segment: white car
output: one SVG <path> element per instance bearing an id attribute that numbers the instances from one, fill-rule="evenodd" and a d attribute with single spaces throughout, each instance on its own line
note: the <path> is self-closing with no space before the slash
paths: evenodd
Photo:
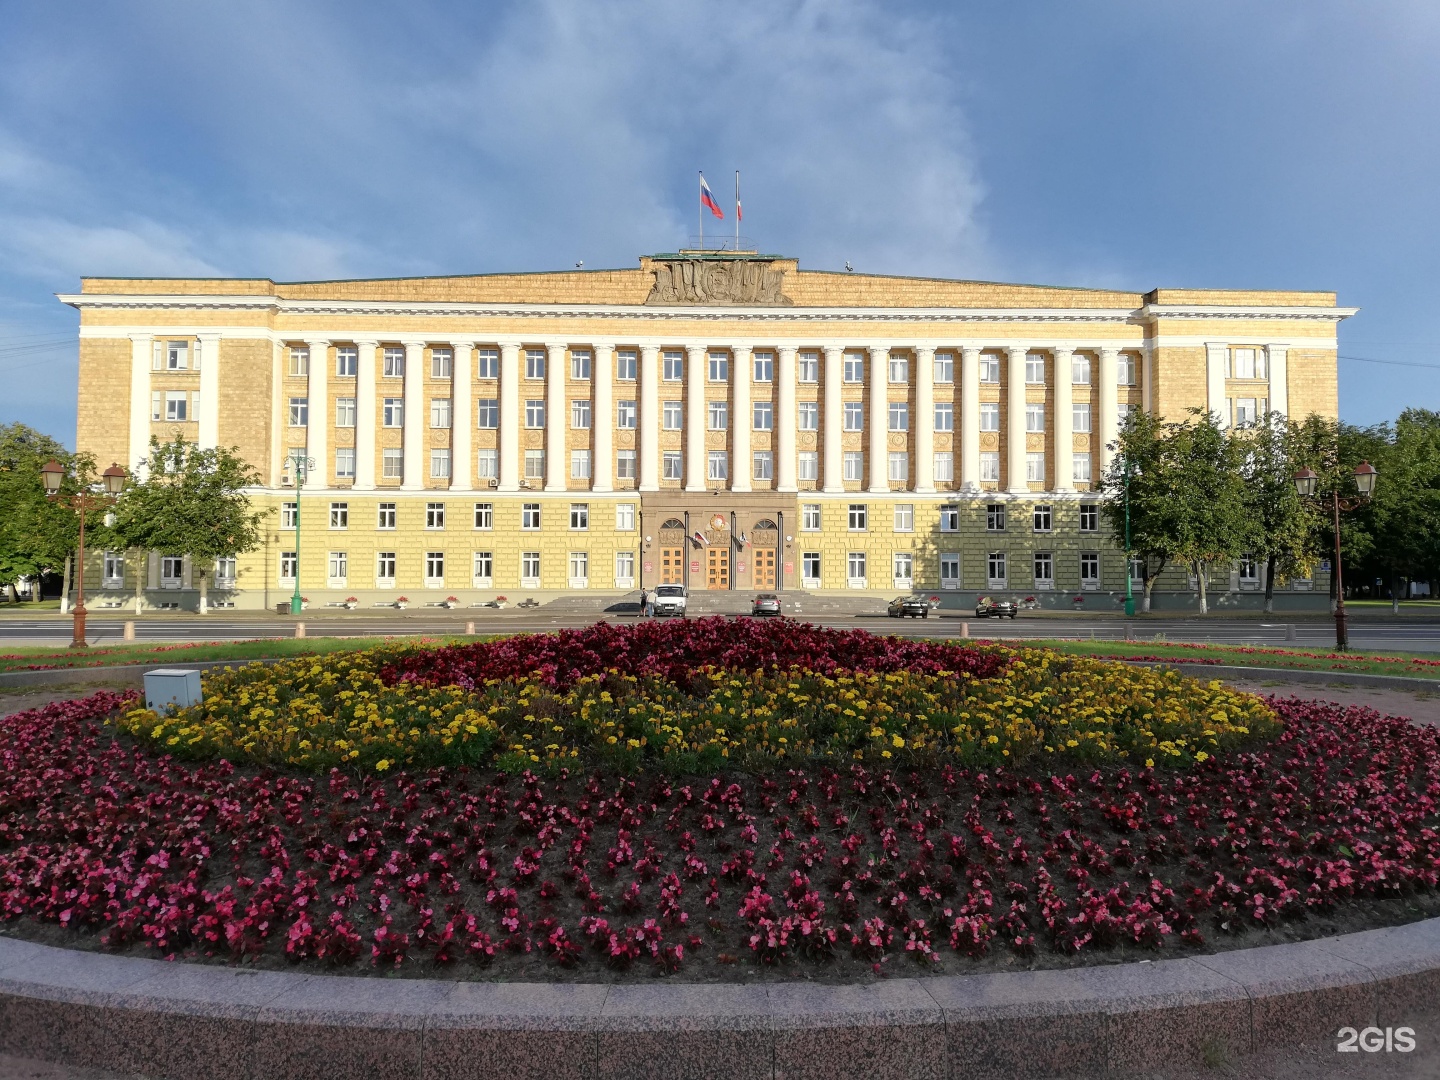
<path id="1" fill-rule="evenodd" d="M 686 616 L 687 590 L 683 584 L 662 584 L 655 587 L 650 603 L 653 615 L 658 616 L 672 615 L 673 616 Z"/>

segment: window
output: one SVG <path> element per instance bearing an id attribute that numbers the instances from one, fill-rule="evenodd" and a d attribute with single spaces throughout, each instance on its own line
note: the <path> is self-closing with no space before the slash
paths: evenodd
<path id="1" fill-rule="evenodd" d="M 904 432 L 909 430 L 909 408 L 907 402 L 888 402 L 889 430 L 895 432 Z"/>
<path id="2" fill-rule="evenodd" d="M 392 583 L 396 575 L 396 554 L 392 552 L 377 552 L 376 570 L 377 586 L 382 582 Z"/>
<path id="3" fill-rule="evenodd" d="M 1004 531 L 1006 526 L 1006 508 L 1004 504 L 988 504 L 986 508 L 986 525 L 987 531 Z"/>
<path id="4" fill-rule="evenodd" d="M 493 529 L 493 504 L 488 502 L 478 502 L 474 504 L 473 527 L 478 530 L 488 530 Z"/>
<path id="5" fill-rule="evenodd" d="M 348 502 L 331 502 L 329 510 L 329 528 L 334 529 L 348 529 Z"/>
<path id="6" fill-rule="evenodd" d="M 728 426 L 728 403 L 724 401 L 708 401 L 708 426 L 710 430 L 726 430 Z"/>
<path id="7" fill-rule="evenodd" d="M 583 504 L 570 504 L 570 529 L 575 530 L 587 530 L 589 519 L 589 505 Z"/>
<path id="8" fill-rule="evenodd" d="M 998 483 L 1000 476 L 999 452 L 981 452 L 979 461 L 980 481 Z"/>
<path id="9" fill-rule="evenodd" d="M 545 379 L 546 355 L 543 350 L 529 349 L 525 351 L 525 378 L 532 380 L 541 380 Z"/>
<path id="10" fill-rule="evenodd" d="M 298 503 L 288 501 L 281 504 L 280 529 L 294 529 L 296 526 L 297 510 Z"/>
<path id="11" fill-rule="evenodd" d="M 592 361 L 592 354 L 588 351 L 574 351 L 571 355 L 571 379 L 576 380 L 587 380 L 591 379 Z"/>
<path id="12" fill-rule="evenodd" d="M 521 556 L 521 573 L 522 583 L 528 583 L 533 586 L 538 584 L 540 576 L 540 552 L 523 552 Z"/>
<path id="13" fill-rule="evenodd" d="M 998 384 L 1000 380 L 1000 359 L 992 355 L 982 355 L 979 359 L 979 368 L 980 382 L 990 384 Z"/>
<path id="14" fill-rule="evenodd" d="M 909 588 L 913 583 L 913 553 L 894 553 L 893 558 L 893 570 L 894 584 L 896 588 Z"/>
<path id="15" fill-rule="evenodd" d="M 104 583 L 106 588 L 115 588 L 123 586 L 124 576 L 124 553 L 106 551 L 104 555 L 103 572 Z"/>
<path id="16" fill-rule="evenodd" d="M 1256 377 L 1256 349 L 1248 347 L 1230 349 L 1230 355 L 1231 377 L 1238 379 L 1252 379 Z"/>
<path id="17" fill-rule="evenodd" d="M 634 569 L 635 559 L 634 552 L 626 552 L 617 552 L 615 558 L 615 569 L 616 587 L 626 587 L 634 583 Z"/>
<path id="18" fill-rule="evenodd" d="M 444 564 L 444 552 L 430 551 L 425 554 L 425 577 L 427 585 L 436 584 L 443 584 L 445 571 Z"/>
<path id="19" fill-rule="evenodd" d="M 851 352 L 844 355 L 843 364 L 843 381 L 847 383 L 859 383 L 863 381 L 864 357 L 862 353 Z"/>
<path id="20" fill-rule="evenodd" d="M 1133 556 L 1129 561 L 1129 572 L 1131 580 L 1137 587 L 1142 587 L 1146 570 L 1145 561 L 1142 557 L 1137 556 Z"/>
<path id="21" fill-rule="evenodd" d="M 591 401 L 584 399 L 577 399 L 571 401 L 571 426 L 575 429 L 589 429 L 591 425 Z"/>
<path id="22" fill-rule="evenodd" d="M 616 522 L 615 527 L 617 531 L 634 531 L 636 518 L 634 503 L 618 503 L 616 507 Z"/>
<path id="23" fill-rule="evenodd" d="M 477 462 L 476 473 L 477 479 L 488 480 L 498 480 L 498 451 L 494 449 L 482 449 L 477 452 Z"/>
<path id="24" fill-rule="evenodd" d="M 894 509 L 894 531 L 899 532 L 912 532 L 914 527 L 914 509 L 913 504 L 895 504 Z"/>
<path id="25" fill-rule="evenodd" d="M 1088 403 L 1072 404 L 1072 432 L 1078 434 L 1088 434 L 1091 430 L 1091 409 Z"/>
<path id="26" fill-rule="evenodd" d="M 678 401 L 664 401 L 662 405 L 662 429 L 678 431 L 682 429 L 683 417 L 682 403 Z"/>
<path id="27" fill-rule="evenodd" d="M 892 482 L 905 483 L 908 479 L 908 453 L 904 451 L 890 451 L 888 455 L 888 479 Z"/>
<path id="28" fill-rule="evenodd" d="M 541 526 L 541 508 L 539 503 L 524 503 L 522 507 L 522 529 L 529 530 L 538 530 Z"/>
<path id="29" fill-rule="evenodd" d="M 819 504 L 802 504 L 802 531 L 819 531 L 821 527 L 821 508 Z"/>
<path id="30" fill-rule="evenodd" d="M 356 426 L 356 399 L 352 397 L 337 397 L 336 402 L 335 427 L 340 428 L 352 428 Z"/>
<path id="31" fill-rule="evenodd" d="M 387 347 L 383 350 L 382 359 L 382 377 L 389 378 L 403 378 L 405 371 L 405 349 L 396 347 Z"/>
<path id="32" fill-rule="evenodd" d="M 298 561 L 297 553 L 293 551 L 281 551 L 279 565 L 279 576 L 282 581 L 294 581 L 296 576 Z M 166 557 L 162 562 L 162 586 L 167 577 L 167 572 L 172 570 L 170 565 L 171 561 L 170 557 Z"/>
<path id="33" fill-rule="evenodd" d="M 1036 589 L 1053 589 L 1054 585 L 1053 564 L 1053 555 L 1048 552 L 1036 552 L 1033 557 L 1034 581 Z"/>
<path id="34" fill-rule="evenodd" d="M 667 351 L 662 354 L 662 377 L 664 381 L 680 381 L 683 376 L 683 353 L 676 351 Z"/>
<path id="35" fill-rule="evenodd" d="M 1071 360 L 1071 379 L 1073 385 L 1089 385 L 1091 381 L 1091 362 L 1089 356 L 1074 354 Z"/>
<path id="36" fill-rule="evenodd" d="M 436 479 L 448 479 L 451 475 L 451 452 L 449 448 L 432 448 L 430 452 L 430 477 Z"/>
<path id="37" fill-rule="evenodd" d="M 294 427 L 303 427 L 308 425 L 308 398 L 291 397 L 289 401 L 289 426 Z M 185 403 L 186 395 L 182 392 L 178 395 L 167 391 L 167 420 L 185 420 Z M 172 399 L 178 397 L 178 415 L 175 415 L 177 402 Z"/>
<path id="38" fill-rule="evenodd" d="M 477 428 L 482 429 L 497 429 L 499 416 L 498 399 L 477 399 Z"/>
<path id="39" fill-rule="evenodd" d="M 1099 506 L 1095 503 L 1081 503 L 1079 507 L 1079 532 L 1098 532 L 1099 526 Z"/>
<path id="40" fill-rule="evenodd" d="M 453 351 L 448 348 L 434 348 L 431 353 L 431 379 L 452 379 L 453 367 Z"/>
<path id="41" fill-rule="evenodd" d="M 1092 473 L 1091 454 L 1087 453 L 1073 453 L 1072 458 L 1072 477 L 1075 481 L 1088 483 L 1092 481 Z"/>
<path id="42" fill-rule="evenodd" d="M 1120 354 L 1117 361 L 1117 385 L 1132 386 L 1137 384 L 1136 371 L 1136 357 L 1132 354 Z"/>
<path id="43" fill-rule="evenodd" d="M 817 352 L 809 351 L 803 351 L 798 354 L 797 367 L 797 381 L 801 383 L 818 383 L 819 356 Z"/>
<path id="44" fill-rule="evenodd" d="M 493 579 L 493 553 L 486 551 L 477 551 L 472 554 L 472 585 L 479 587 L 489 586 Z"/>
<path id="45" fill-rule="evenodd" d="M 683 479 L 683 453 L 676 451 L 664 451 L 662 457 L 662 479 L 667 480 L 679 481 Z"/>
<path id="46" fill-rule="evenodd" d="M 863 453 L 856 451 L 848 451 L 843 454 L 843 480 L 858 482 L 862 480 L 863 470 Z"/>
<path id="47" fill-rule="evenodd" d="M 348 552 L 328 552 L 328 579 L 338 584 L 343 584 L 348 577 Z"/>
<path id="48" fill-rule="evenodd" d="M 707 480 L 714 482 L 722 482 L 728 480 L 728 453 L 724 451 L 709 451 L 707 459 Z"/>
<path id="49" fill-rule="evenodd" d="M 1118 426 L 1123 427 L 1133 411 L 1139 407 L 1123 402 L 1117 404 L 1117 420 Z"/>
<path id="50" fill-rule="evenodd" d="M 933 455 L 933 478 L 936 482 L 949 483 L 954 481 L 954 455 L 950 452 L 938 452 Z"/>
<path id="51" fill-rule="evenodd" d="M 213 575 L 214 583 L 219 588 L 233 588 L 237 574 L 237 559 L 233 556 L 216 558 Z"/>
<path id="52" fill-rule="evenodd" d="M 384 398 L 382 402 L 382 426 L 389 428 L 398 428 L 403 427 L 404 411 L 404 402 L 402 398 Z"/>
<path id="53" fill-rule="evenodd" d="M 637 425 L 637 404 L 635 400 L 618 400 L 617 405 L 617 418 L 616 425 L 618 429 L 625 430 L 635 429 Z"/>
<path id="54" fill-rule="evenodd" d="M 758 431 L 771 431 L 773 427 L 773 407 L 770 401 L 757 401 L 752 403 L 752 427 Z"/>
<path id="55" fill-rule="evenodd" d="M 769 481 L 773 480 L 773 454 L 769 451 L 754 451 L 753 456 L 753 479 Z"/>
<path id="56" fill-rule="evenodd" d="M 818 481 L 818 452 L 812 451 L 803 451 L 798 454 L 797 471 L 797 480 L 806 481 L 814 482 Z"/>
<path id="57" fill-rule="evenodd" d="M 1051 504 L 1036 504 L 1032 512 L 1032 523 L 1034 532 L 1050 532 L 1052 528 L 1052 521 L 1053 517 Z"/>
<path id="58" fill-rule="evenodd" d="M 475 351 L 475 371 L 477 379 L 499 379 L 499 365 L 500 359 L 498 350 L 483 348 Z"/>
<path id="59" fill-rule="evenodd" d="M 729 360 L 727 354 L 709 353 L 708 358 L 708 379 L 712 382 L 729 382 Z"/>
<path id="60" fill-rule="evenodd" d="M 1031 433 L 1043 433 L 1045 429 L 1045 407 L 1043 403 L 1027 403 L 1025 411 L 1026 417 L 1026 432 Z"/>
<path id="61" fill-rule="evenodd" d="M 526 449 L 524 459 L 524 478 L 529 481 L 539 481 L 544 479 L 545 473 L 545 451 L 541 449 Z"/>
<path id="62" fill-rule="evenodd" d="M 843 430 L 849 432 L 859 432 L 863 430 L 863 402 L 843 402 Z"/>
<path id="63" fill-rule="evenodd" d="M 866 587 L 867 570 L 866 561 L 866 552 L 848 552 L 847 557 L 847 573 L 850 587 Z"/>
<path id="64" fill-rule="evenodd" d="M 1079 558 L 1080 579 L 1082 589 L 1095 589 L 1099 587 L 1100 577 L 1100 563 L 1099 554 L 1095 552 L 1081 552 Z"/>
<path id="65" fill-rule="evenodd" d="M 425 528 L 430 529 L 443 529 L 445 525 L 445 504 L 441 502 L 427 502 L 426 507 Z"/>
<path id="66" fill-rule="evenodd" d="M 797 403 L 798 415 L 798 431 L 818 431 L 818 403 L 805 401 Z"/>
<path id="67" fill-rule="evenodd" d="M 769 352 L 756 352 L 753 357 L 753 381 L 758 382 L 773 382 L 774 356 Z"/>
<path id="68" fill-rule="evenodd" d="M 164 369 L 172 371 L 186 370 L 188 366 L 189 341 L 168 341 L 166 345 L 164 355 Z M 304 376 L 305 370 L 297 373 Z M 308 358 L 308 350 L 301 350 L 306 353 Z"/>
<path id="69" fill-rule="evenodd" d="M 431 400 L 430 415 L 430 427 L 434 429 L 447 429 L 451 427 L 451 398 L 436 398 Z"/>
<path id="70" fill-rule="evenodd" d="M 1027 482 L 1040 483 L 1045 482 L 1045 454 L 1041 453 L 1026 453 L 1026 474 Z"/>
<path id="71" fill-rule="evenodd" d="M 526 403 L 526 427 L 533 429 L 543 428 L 545 424 L 545 403 L 543 399 L 528 399 Z"/>
<path id="72" fill-rule="evenodd" d="M 585 587 L 588 583 L 588 552 L 571 552 L 569 556 L 569 574 L 571 587 Z"/>
<path id="73" fill-rule="evenodd" d="M 1235 400 L 1234 427 L 1243 428 L 1253 426 L 1256 421 L 1256 398 L 1240 398 Z"/>
<path id="74" fill-rule="evenodd" d="M 954 357 L 952 353 L 946 352 L 937 352 L 934 356 L 934 383 L 954 383 Z"/>
<path id="75" fill-rule="evenodd" d="M 309 359 L 309 347 L 290 347 L 289 352 L 289 374 L 293 377 L 308 377 Z M 173 347 L 169 353 L 175 353 Z"/>
<path id="76" fill-rule="evenodd" d="M 990 552 L 987 558 L 987 570 L 988 588 L 1007 588 L 1006 554 L 1002 552 Z"/>
<path id="77" fill-rule="evenodd" d="M 986 402 L 980 404 L 979 427 L 980 432 L 998 432 L 1000 427 L 1000 407 L 998 403 Z"/>
<path id="78" fill-rule="evenodd" d="M 865 531 L 867 527 L 867 504 L 850 504 L 848 510 L 848 527 L 850 531 Z"/>
<path id="79" fill-rule="evenodd" d="M 620 350 L 616 356 L 616 376 L 619 381 L 635 381 L 637 377 L 637 353 L 632 350 Z"/>
<path id="80" fill-rule="evenodd" d="M 1031 354 L 1026 356 L 1025 365 L 1025 375 L 1027 385 L 1045 385 L 1045 360 L 1043 356 Z"/>
<path id="81" fill-rule="evenodd" d="M 335 373 L 337 377 L 356 377 L 358 372 L 358 349 L 353 346 L 341 346 L 336 348 L 336 362 Z"/>
<path id="82" fill-rule="evenodd" d="M 802 556 L 802 577 L 805 584 L 818 586 L 821 578 L 821 556 L 819 552 L 804 552 Z"/>
<path id="83" fill-rule="evenodd" d="M 959 553 L 942 553 L 939 560 L 940 584 L 942 590 L 958 590 L 961 586 L 961 558 Z"/>
<path id="84" fill-rule="evenodd" d="M 954 408 L 952 402 L 936 402 L 934 406 L 934 431 L 939 432 L 954 432 Z"/>
<path id="85" fill-rule="evenodd" d="M 185 391 L 167 391 L 164 395 L 164 417 L 166 421 L 183 422 L 188 421 L 188 405 L 189 393 Z M 305 399 L 291 399 L 291 426 L 303 426 L 305 421 Z M 301 402 L 301 409 L 299 425 L 296 424 L 295 402 Z M 151 409 L 155 419 L 159 419 L 158 409 Z"/>
<path id="86" fill-rule="evenodd" d="M 383 502 L 378 505 L 376 530 L 394 530 L 396 526 L 396 502 Z"/>
<path id="87" fill-rule="evenodd" d="M 578 480 L 589 480 L 591 476 L 591 451 L 587 449 L 571 450 L 571 478 Z"/>
<path id="88" fill-rule="evenodd" d="M 355 448 L 337 448 L 335 452 L 335 475 L 337 479 L 355 479 Z"/>
<path id="89" fill-rule="evenodd" d="M 907 384 L 909 380 L 909 362 L 908 357 L 902 355 L 898 356 L 892 353 L 888 359 L 888 368 L 889 382 L 893 384 Z"/>
<path id="90" fill-rule="evenodd" d="M 617 450 L 616 471 L 616 479 L 636 480 L 636 466 L 637 456 L 635 450 Z"/>
<path id="91" fill-rule="evenodd" d="M 940 531 L 945 532 L 958 532 L 960 527 L 960 507 L 956 504 L 945 504 L 940 507 L 939 523 Z"/>

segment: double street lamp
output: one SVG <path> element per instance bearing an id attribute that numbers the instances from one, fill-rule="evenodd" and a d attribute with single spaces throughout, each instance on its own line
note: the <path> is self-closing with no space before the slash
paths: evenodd
<path id="1" fill-rule="evenodd" d="M 1353 510 L 1364 504 L 1372 495 L 1378 474 L 1376 469 L 1367 462 L 1362 462 L 1354 471 L 1353 476 L 1358 496 L 1353 498 L 1341 498 L 1338 485 L 1329 492 L 1332 511 L 1335 549 L 1334 562 L 1334 576 L 1336 599 L 1336 651 L 1346 651 L 1349 647 L 1344 603 L 1341 555 L 1340 512 Z M 1304 468 L 1294 476 L 1294 484 L 1299 495 L 1304 498 L 1316 498 L 1319 484 L 1319 476 L 1308 468 Z M 1325 494 L 1319 494 L 1318 498 L 1323 501 Z"/>
<path id="2" fill-rule="evenodd" d="M 73 612 L 73 627 L 71 648 L 88 648 L 86 637 L 86 610 L 84 602 L 85 526 L 87 514 L 113 505 L 123 488 L 128 473 L 116 463 L 102 473 L 102 491 L 83 490 L 64 496 L 60 492 L 66 473 L 66 469 L 53 459 L 40 469 L 47 497 L 60 504 L 68 506 L 79 514 L 79 528 L 76 572 L 77 602 Z"/>
<path id="3" fill-rule="evenodd" d="M 300 542 L 301 536 L 300 495 L 308 476 L 309 471 L 315 467 L 316 461 L 314 457 L 308 457 L 302 452 L 296 451 L 290 457 L 296 492 L 294 525 L 295 529 L 295 566 L 294 589 L 291 601 L 291 614 L 301 614 L 304 603 L 301 592 L 299 569 L 300 563 Z"/>

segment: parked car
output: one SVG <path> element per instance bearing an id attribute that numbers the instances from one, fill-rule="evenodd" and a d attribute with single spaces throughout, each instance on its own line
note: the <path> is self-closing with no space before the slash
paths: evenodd
<path id="1" fill-rule="evenodd" d="M 761 593 L 756 596 L 752 605 L 752 616 L 782 616 L 781 602 L 777 595 L 772 593 Z"/>
<path id="2" fill-rule="evenodd" d="M 1015 620 L 1018 616 L 1018 608 L 1014 600 L 993 600 L 987 597 L 982 597 L 977 602 L 975 611 L 976 617 L 1009 617 Z"/>
<path id="3" fill-rule="evenodd" d="M 890 602 L 887 609 L 887 615 L 892 618 L 907 617 L 915 617 L 928 618 L 931 607 L 928 599 L 920 596 L 901 596 Z"/>
<path id="4" fill-rule="evenodd" d="M 655 616 L 686 616 L 687 590 L 683 584 L 662 584 L 655 587 L 651 600 L 652 611 Z"/>

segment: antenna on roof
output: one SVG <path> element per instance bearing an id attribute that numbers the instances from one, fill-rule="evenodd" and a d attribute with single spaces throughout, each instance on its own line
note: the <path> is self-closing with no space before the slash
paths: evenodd
<path id="1" fill-rule="evenodd" d="M 575 263 L 575 268 L 579 269 L 583 269 L 584 265 L 584 260 L 580 260 Z"/>
<path id="2" fill-rule="evenodd" d="M 848 272 L 853 272 L 853 267 L 851 263 L 847 260 L 844 265 L 845 271 Z"/>

